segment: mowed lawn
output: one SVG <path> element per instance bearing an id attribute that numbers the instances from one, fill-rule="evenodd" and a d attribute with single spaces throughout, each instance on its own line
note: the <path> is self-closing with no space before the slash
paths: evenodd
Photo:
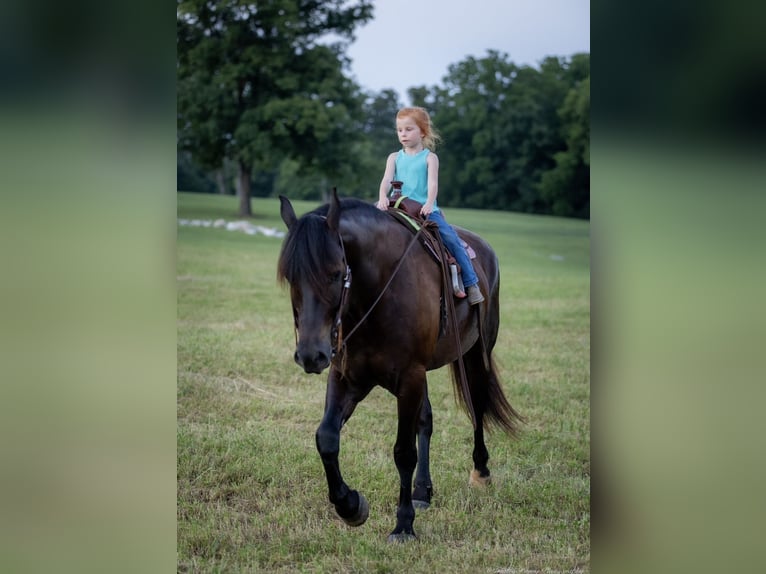
<path id="1" fill-rule="evenodd" d="M 495 248 L 501 263 L 501 326 L 495 355 L 507 397 L 527 421 L 518 440 L 497 431 L 487 437 L 493 485 L 483 490 L 468 488 L 473 441 L 470 421 L 455 403 L 447 368 L 429 373 L 429 391 L 434 411 L 431 467 L 435 493 L 432 507 L 416 515 L 417 542 L 389 545 L 385 538 L 394 526 L 399 479 L 392 456 L 397 422 L 395 398 L 377 388 L 358 408 L 341 433 L 340 467 L 348 484 L 364 493 L 370 504 L 370 519 L 360 528 L 349 528 L 337 518 L 329 501 L 323 469 L 314 445 L 314 433 L 322 415 L 326 375 L 307 375 L 293 362 L 294 340 L 289 294 L 277 284 L 275 274 L 281 239 L 212 227 L 178 226 L 177 239 L 178 353 L 177 380 L 178 570 L 182 572 L 390 572 L 437 573 L 588 572 L 590 568 L 590 315 L 589 222 L 551 217 L 446 208 L 447 220 L 481 234 Z M 178 193 L 178 218 L 236 221 L 236 197 Z M 254 224 L 284 231 L 277 199 L 253 199 Z M 298 215 L 316 207 L 318 203 L 293 201 Z"/>

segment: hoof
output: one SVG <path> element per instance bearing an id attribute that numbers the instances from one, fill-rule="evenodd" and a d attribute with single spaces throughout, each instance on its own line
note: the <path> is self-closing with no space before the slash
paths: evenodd
<path id="1" fill-rule="evenodd" d="M 395 544 L 398 543 L 405 543 L 416 540 L 418 538 L 412 533 L 407 533 L 401 532 L 403 533 L 393 534 L 393 533 L 388 536 L 387 541 L 389 543 Z"/>
<path id="2" fill-rule="evenodd" d="M 491 478 L 489 475 L 485 477 L 481 476 L 478 470 L 474 469 L 471 472 L 468 483 L 470 487 L 484 487 L 491 484 Z"/>
<path id="3" fill-rule="evenodd" d="M 344 522 L 348 525 L 354 527 L 360 526 L 365 523 L 369 515 L 369 506 L 365 497 L 360 493 L 358 493 L 359 501 L 358 509 L 355 515 L 347 519 L 343 518 Z"/>
<path id="4" fill-rule="evenodd" d="M 412 502 L 415 509 L 420 510 L 424 510 L 430 507 L 430 502 L 432 498 L 432 493 L 433 491 L 432 486 L 424 486 L 420 485 L 415 488 L 412 494 Z"/>

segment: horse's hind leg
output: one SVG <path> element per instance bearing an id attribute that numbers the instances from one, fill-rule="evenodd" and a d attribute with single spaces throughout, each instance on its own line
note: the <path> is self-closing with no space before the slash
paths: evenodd
<path id="1" fill-rule="evenodd" d="M 481 421 L 477 424 L 477 428 L 474 432 L 474 445 L 473 456 L 474 467 L 469 477 L 469 486 L 485 486 L 491 483 L 491 479 L 490 472 L 487 465 L 489 459 L 489 455 L 484 441 L 483 428 Z"/>
<path id="2" fill-rule="evenodd" d="M 417 439 L 417 457 L 418 457 L 414 488 L 412 496 L 413 504 L 416 509 L 427 509 L 430 505 L 433 490 L 430 473 L 430 442 L 433 429 L 433 425 L 432 408 L 428 396 L 426 387 L 426 392 L 424 398 L 419 421 Z"/>
<path id="3" fill-rule="evenodd" d="M 487 486 L 491 481 L 490 472 L 488 467 L 489 455 L 484 438 L 484 417 L 487 407 L 489 397 L 488 390 L 490 376 L 495 376 L 492 372 L 487 370 L 480 343 L 476 343 L 464 356 L 464 362 L 470 390 L 477 425 L 474 431 L 474 447 L 472 456 L 474 467 L 470 474 L 469 481 L 469 486 Z"/>

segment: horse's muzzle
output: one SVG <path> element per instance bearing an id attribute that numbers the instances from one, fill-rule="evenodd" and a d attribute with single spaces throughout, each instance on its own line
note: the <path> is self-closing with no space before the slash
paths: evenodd
<path id="1" fill-rule="evenodd" d="M 319 374 L 330 365 L 330 354 L 317 349 L 303 349 L 299 346 L 294 355 L 295 362 L 304 369 L 305 373 Z"/>

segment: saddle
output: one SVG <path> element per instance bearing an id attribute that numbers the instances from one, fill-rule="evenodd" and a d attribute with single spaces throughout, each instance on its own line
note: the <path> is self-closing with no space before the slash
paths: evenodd
<path id="1" fill-rule="evenodd" d="M 389 200 L 389 209 L 393 209 L 400 210 L 421 223 L 425 222 L 420 212 L 422 204 L 406 196 L 401 195 L 399 192 L 395 192 Z"/>
<path id="2" fill-rule="evenodd" d="M 476 421 L 470 397 L 469 383 L 465 370 L 454 299 L 450 291 L 450 283 L 453 292 L 464 291 L 457 263 L 453 255 L 449 253 L 443 243 L 436 223 L 423 218 L 420 213 L 423 204 L 401 195 L 395 187 L 394 195 L 390 198 L 388 213 L 412 232 L 419 235 L 422 244 L 431 255 L 440 267 L 442 274 L 442 290 L 440 305 L 440 314 L 439 337 L 446 335 L 447 320 L 451 320 L 451 328 L 454 338 L 455 347 L 458 351 L 457 368 L 455 372 L 456 379 L 464 391 L 463 396 L 468 397 L 467 408 L 475 429 Z M 485 368 L 490 369 L 490 364 L 483 333 L 481 313 L 478 305 L 473 307 L 476 311 Z M 471 259 L 476 258 L 476 253 L 461 239 Z"/>
<path id="3" fill-rule="evenodd" d="M 423 227 L 422 238 L 421 242 L 428 252 L 440 266 L 445 267 L 444 259 L 446 259 L 447 270 L 451 276 L 453 291 L 456 293 L 465 291 L 461 276 L 461 269 L 455 257 L 442 244 L 437 225 L 423 217 L 420 212 L 423 204 L 401 194 L 396 188 L 389 200 L 389 212 L 395 219 L 409 228 L 412 232 L 417 232 L 419 228 Z M 476 252 L 461 238 L 462 245 L 471 259 L 476 259 Z M 441 251 L 444 251 L 445 257 L 441 257 Z"/>

